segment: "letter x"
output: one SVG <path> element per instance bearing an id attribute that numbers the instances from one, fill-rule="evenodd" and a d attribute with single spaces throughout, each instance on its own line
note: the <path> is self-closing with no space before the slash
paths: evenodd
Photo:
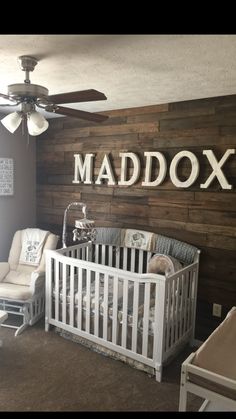
<path id="1" fill-rule="evenodd" d="M 232 189 L 232 185 L 229 184 L 224 174 L 221 169 L 221 168 L 231 154 L 235 154 L 235 149 L 228 149 L 223 156 L 219 162 L 217 160 L 212 150 L 203 150 L 203 155 L 204 153 L 207 157 L 211 166 L 213 169 L 213 171 L 204 184 L 200 184 L 201 189 L 202 188 L 208 188 L 208 187 L 212 182 L 215 176 L 218 180 L 223 190 L 224 189 Z"/>

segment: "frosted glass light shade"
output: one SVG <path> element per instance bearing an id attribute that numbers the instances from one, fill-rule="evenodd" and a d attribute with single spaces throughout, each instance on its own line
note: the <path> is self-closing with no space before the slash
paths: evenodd
<path id="1" fill-rule="evenodd" d="M 6 128 L 12 133 L 14 133 L 19 126 L 22 120 L 22 116 L 21 113 L 17 112 L 13 112 L 2 119 L 1 122 L 5 127 Z"/>
<path id="2" fill-rule="evenodd" d="M 29 114 L 27 121 L 28 131 L 30 135 L 35 136 L 39 135 L 45 131 L 48 128 L 49 124 L 47 120 L 43 117 L 43 115 L 38 112 L 34 111 Z"/>

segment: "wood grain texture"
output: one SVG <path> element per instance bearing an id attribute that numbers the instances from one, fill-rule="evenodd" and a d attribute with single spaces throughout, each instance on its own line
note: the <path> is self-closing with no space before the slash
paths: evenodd
<path id="1" fill-rule="evenodd" d="M 212 303 L 222 304 L 222 312 L 226 313 L 227 309 L 236 303 L 236 155 L 230 156 L 223 168 L 224 174 L 233 186 L 232 190 L 222 190 L 216 178 L 206 191 L 199 187 L 206 180 L 212 170 L 202 151 L 206 149 L 212 149 L 219 160 L 228 148 L 236 148 L 236 95 L 229 96 L 111 111 L 100 113 L 109 116 L 108 120 L 101 124 L 92 124 L 69 118 L 58 118 L 50 121 L 49 129 L 37 138 L 37 225 L 61 235 L 64 210 L 71 201 L 81 201 L 87 204 L 89 218 L 94 218 L 97 226 L 107 226 L 144 229 L 185 241 L 194 245 L 201 249 L 197 317 L 197 338 L 201 339 L 209 333 L 217 322 L 212 315 Z M 73 184 L 74 166 L 74 153 L 95 153 L 94 175 L 96 180 L 105 152 L 109 155 L 115 178 L 119 181 L 120 171 L 120 163 L 119 152 L 134 152 L 139 156 L 141 168 L 140 178 L 137 183 L 130 187 L 99 185 Z M 200 176 L 189 189 L 179 189 L 172 184 L 169 175 L 170 163 L 174 156 L 182 150 L 189 150 L 197 156 L 200 166 Z M 143 187 L 145 164 L 144 151 L 161 151 L 166 158 L 168 170 L 164 182 L 158 187 Z M 179 177 L 183 179 L 188 177 L 190 169 L 188 160 L 183 159 L 178 168 Z M 68 218 L 68 224 L 72 230 L 75 219 L 83 215 L 73 210 Z M 158 165 L 154 164 L 152 170 L 153 179 L 158 173 Z"/>

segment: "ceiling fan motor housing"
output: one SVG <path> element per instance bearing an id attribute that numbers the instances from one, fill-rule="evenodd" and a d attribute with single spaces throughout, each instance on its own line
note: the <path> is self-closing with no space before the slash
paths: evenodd
<path id="1" fill-rule="evenodd" d="M 42 86 L 34 84 L 29 84 L 24 83 L 20 84 L 12 84 L 8 86 L 8 95 L 14 98 L 40 98 L 47 97 L 49 92 L 48 89 Z"/>

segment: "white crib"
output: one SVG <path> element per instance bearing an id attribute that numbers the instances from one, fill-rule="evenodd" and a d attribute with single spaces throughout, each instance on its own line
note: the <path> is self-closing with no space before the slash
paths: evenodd
<path id="1" fill-rule="evenodd" d="M 118 359 L 131 361 L 136 367 L 144 366 L 147 371 L 155 373 L 157 381 L 161 382 L 163 365 L 181 350 L 184 344 L 191 341 L 194 337 L 194 332 L 199 262 L 199 251 L 197 251 L 193 262 L 176 273 L 167 277 L 163 275 L 146 273 L 149 259 L 155 253 L 133 248 L 95 243 L 85 243 L 54 251 L 46 250 L 46 310 L 45 328 L 48 332 L 50 324 L 79 338 L 84 342 L 90 342 L 91 346 L 95 346 L 104 349 L 108 353 L 117 354 Z"/>

